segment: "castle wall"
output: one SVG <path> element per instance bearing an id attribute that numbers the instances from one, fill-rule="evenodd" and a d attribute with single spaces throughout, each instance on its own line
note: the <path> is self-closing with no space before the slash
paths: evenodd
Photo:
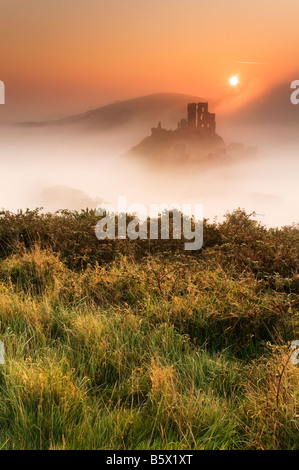
<path id="1" fill-rule="evenodd" d="M 195 129 L 196 127 L 196 107 L 197 107 L 196 103 L 189 103 L 187 108 L 188 116 L 188 128 Z"/>

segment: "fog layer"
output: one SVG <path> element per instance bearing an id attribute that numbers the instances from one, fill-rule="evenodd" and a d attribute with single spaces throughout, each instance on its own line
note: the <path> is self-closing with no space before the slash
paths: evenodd
<path id="1" fill-rule="evenodd" d="M 104 200 L 117 206 L 117 197 L 123 195 L 127 197 L 128 204 L 141 203 L 148 205 L 152 203 L 204 204 L 204 217 L 212 219 L 216 217 L 220 218 L 228 211 L 241 207 L 250 212 L 255 211 L 261 221 L 269 226 L 279 226 L 297 222 L 298 180 L 299 163 L 298 159 L 299 143 L 293 139 L 289 145 L 285 141 L 279 145 L 279 139 L 270 140 L 271 130 L 258 134 L 245 127 L 240 130 L 223 126 L 225 141 L 232 141 L 243 137 L 246 145 L 258 145 L 258 153 L 250 158 L 240 159 L 229 164 L 221 164 L 203 169 L 174 164 L 170 161 L 163 167 L 158 168 L 141 158 L 132 159 L 124 156 L 129 147 L 137 143 L 139 138 L 132 130 L 128 133 L 125 128 L 108 133 L 83 133 L 57 128 L 1 128 L 0 161 L 1 166 L 0 207 L 13 211 L 20 209 L 40 207 L 50 211 L 61 209 L 77 209 L 96 206 Z"/>

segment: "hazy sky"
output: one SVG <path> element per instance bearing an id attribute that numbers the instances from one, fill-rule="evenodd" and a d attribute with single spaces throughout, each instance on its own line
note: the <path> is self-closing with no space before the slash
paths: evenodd
<path id="1" fill-rule="evenodd" d="M 0 108 L 0 120 L 17 116 L 22 118 L 80 111 L 119 99 L 157 92 L 169 91 L 187 93 L 203 96 L 222 96 L 230 92 L 227 80 L 232 74 L 239 74 L 241 82 L 239 88 L 247 99 L 262 88 L 283 80 L 289 73 L 291 79 L 297 78 L 292 75 L 298 53 L 299 39 L 298 27 L 299 9 L 299 0 L 206 0 L 42 0 L 1 0 L 0 13 L 0 79 L 6 83 L 6 106 Z M 260 62 L 255 64 L 239 62 Z"/>
<path id="2" fill-rule="evenodd" d="M 66 134 L 61 129 L 0 127 L 0 152 L 2 183 L 0 190 L 0 206 L 9 209 L 42 206 L 74 207 L 82 197 L 86 205 L 102 199 L 111 202 L 118 194 L 126 194 L 136 202 L 152 202 L 153 193 L 159 203 L 168 197 L 178 201 L 205 203 L 205 216 L 214 217 L 239 206 L 265 214 L 265 222 L 276 225 L 295 221 L 298 211 L 294 203 L 298 198 L 298 141 L 293 149 L 287 130 L 297 134 L 297 108 L 289 103 L 289 84 L 299 77 L 299 35 L 298 30 L 299 0 L 11 0 L 0 0 L 0 78 L 6 85 L 6 105 L 0 105 L 0 122 L 49 118 L 83 111 L 119 100 L 160 92 L 175 92 L 208 98 L 221 98 L 222 107 L 213 110 L 217 115 L 217 130 L 226 141 L 239 141 L 259 148 L 258 158 L 237 161 L 234 165 L 214 167 L 209 171 L 194 171 L 194 180 L 174 168 L 172 178 L 155 170 L 150 174 L 140 161 L 130 161 L 122 156 L 123 152 L 140 141 L 134 124 L 122 131 L 128 141 L 122 151 L 113 147 L 121 142 L 120 130 L 110 135 Z M 235 114 L 222 114 L 234 106 L 252 100 Z M 229 85 L 228 78 L 239 75 L 239 85 L 234 88 Z M 149 119 L 148 132 L 153 123 Z"/>

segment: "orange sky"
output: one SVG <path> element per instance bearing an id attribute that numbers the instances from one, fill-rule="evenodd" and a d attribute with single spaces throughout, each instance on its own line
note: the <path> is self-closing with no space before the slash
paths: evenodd
<path id="1" fill-rule="evenodd" d="M 72 113 L 120 99 L 158 92 L 179 92 L 204 96 L 224 96 L 232 92 L 227 84 L 229 76 L 236 73 L 240 75 L 240 87 L 233 93 L 242 93 L 247 100 L 263 87 L 268 87 L 289 77 L 290 81 L 297 78 L 292 71 L 299 68 L 295 63 L 298 56 L 299 36 L 298 30 L 299 4 L 298 0 L 196 0 L 1 0 L 0 15 L 0 78 L 6 85 L 6 105 L 0 108 L 0 120 L 44 117 L 53 113 Z M 259 64 L 242 64 L 238 62 L 262 62 Z"/>

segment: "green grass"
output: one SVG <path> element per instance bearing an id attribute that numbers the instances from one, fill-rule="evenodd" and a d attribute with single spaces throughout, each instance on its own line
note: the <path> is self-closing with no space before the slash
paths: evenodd
<path id="1" fill-rule="evenodd" d="M 0 220 L 0 255 L 0 339 L 5 343 L 6 363 L 0 367 L 0 449 L 299 449 L 299 367 L 289 362 L 290 342 L 298 337 L 298 227 L 270 231 L 256 224 L 242 212 L 236 212 L 222 224 L 207 225 L 207 242 L 201 253 L 190 256 L 169 244 L 142 251 L 127 242 L 123 245 L 101 246 L 101 250 L 112 250 L 113 256 L 95 259 L 84 236 L 77 238 L 77 250 L 85 259 L 73 258 L 72 231 L 66 227 L 60 250 L 57 240 L 39 235 L 21 242 L 29 214 L 8 217 L 14 227 L 10 245 L 4 235 L 8 229 Z M 59 219 L 51 219 L 57 230 L 57 238 L 61 237 L 66 219 L 61 214 Z M 83 228 L 82 221 L 76 213 L 71 226 L 79 218 L 78 234 Z"/>

